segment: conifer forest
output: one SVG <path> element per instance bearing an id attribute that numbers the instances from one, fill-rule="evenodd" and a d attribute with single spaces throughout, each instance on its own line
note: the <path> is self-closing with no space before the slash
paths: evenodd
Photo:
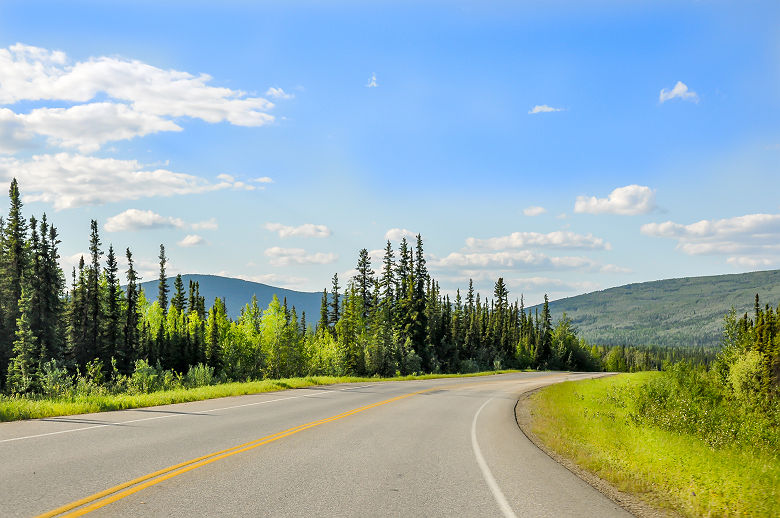
<path id="1" fill-rule="evenodd" d="M 315 375 L 391 376 L 418 373 L 463 373 L 510 368 L 629 371 L 659 369 L 664 362 L 687 357 L 698 363 L 708 363 L 713 357 L 707 351 L 685 352 L 678 349 L 590 346 L 578 337 L 568 318 L 553 323 L 546 299 L 541 311 L 527 311 L 521 296 L 512 298 L 502 278 L 498 278 L 490 298 L 475 292 L 472 281 L 453 298 L 443 294 L 427 268 L 421 235 L 412 244 L 404 238 L 396 251 L 388 240 L 381 262 L 373 263 L 365 248 L 359 251 L 355 275 L 343 287 L 337 274 L 323 291 L 320 315 L 307 315 L 275 297 L 267 307 L 260 308 L 256 299 L 248 301 L 235 321 L 228 316 L 223 299 L 207 301 L 200 294 L 197 282 L 184 286 L 180 275 L 170 284 L 165 246 L 160 245 L 158 293 L 146 293 L 141 289 L 131 250 L 117 251 L 100 239 L 98 221 L 90 221 L 89 252 L 71 272 L 63 272 L 59 264 L 59 233 L 46 216 L 25 218 L 17 181 L 10 182 L 8 216 L 0 221 L 2 275 L 0 279 L 0 381 L 4 394 L 45 394 L 53 397 L 79 383 L 111 384 L 122 389 L 150 390 L 171 385 L 166 383 L 148 384 L 138 379 L 181 380 L 202 384 Z M 125 255 L 127 270 L 120 272 L 117 253 Z"/>

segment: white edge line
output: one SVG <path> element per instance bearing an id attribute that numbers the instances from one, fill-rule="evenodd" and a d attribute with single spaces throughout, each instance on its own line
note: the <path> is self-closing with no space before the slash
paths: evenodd
<path id="1" fill-rule="evenodd" d="M 490 490 L 504 517 L 509 518 L 517 518 L 489 468 L 482 454 L 477 440 L 476 431 L 476 425 L 479 415 L 483 409 L 493 398 L 484 402 L 475 414 L 472 422 L 471 433 L 471 437 L 472 447 L 478 464 L 485 480 Z"/>
<path id="2" fill-rule="evenodd" d="M 251 403 L 220 408 L 203 410 L 192 414 L 173 414 L 143 418 L 119 422 L 115 422 L 95 425 L 86 427 L 64 430 L 33 435 L 6 439 L 0 440 L 0 443 L 10 442 L 41 437 L 68 433 L 93 429 L 139 422 L 153 420 L 190 415 L 195 415 L 210 412 L 214 412 L 242 407 L 253 406 L 280 401 L 300 398 L 305 396 L 292 396 L 288 397 Z M 136 409 L 126 409 L 129 410 L 138 410 Z"/>

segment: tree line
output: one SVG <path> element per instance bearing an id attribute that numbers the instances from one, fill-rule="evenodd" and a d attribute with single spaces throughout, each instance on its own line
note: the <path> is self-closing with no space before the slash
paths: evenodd
<path id="1" fill-rule="evenodd" d="M 9 189 L 10 207 L 7 219 L 0 218 L 0 381 L 6 394 L 40 393 L 43 378 L 89 373 L 102 379 L 150 368 L 182 375 L 194 367 L 210 369 L 220 381 L 316 375 L 342 375 L 385 376 L 425 372 L 462 373 L 505 368 L 592 370 L 635 370 L 658 367 L 669 350 L 592 347 L 579 338 L 567 317 L 553 324 L 546 295 L 542 310 L 526 311 L 522 297 L 511 302 L 503 277 L 495 282 L 492 299 L 475 292 L 471 279 L 464 293 L 457 289 L 454 299 L 441 293 L 440 286 L 427 269 L 421 235 L 411 243 L 403 238 L 397 251 L 388 240 L 377 273 L 365 248 L 359 252 L 355 275 L 342 287 L 336 274 L 329 289 L 323 290 L 320 314 L 316 324 L 275 296 L 266 308 L 260 308 L 254 296 L 235 320 L 228 316 L 224 299 L 216 298 L 208 308 L 196 281 L 185 287 L 180 274 L 171 284 L 165 270 L 168 262 L 164 245 L 160 245 L 158 290 L 155 299 L 143 291 L 130 249 L 125 250 L 127 268 L 121 276 L 113 244 L 105 251 L 96 220 L 90 223 L 89 252 L 70 273 L 69 288 L 59 264 L 59 234 L 46 217 L 24 219 L 18 184 L 14 178 Z"/>

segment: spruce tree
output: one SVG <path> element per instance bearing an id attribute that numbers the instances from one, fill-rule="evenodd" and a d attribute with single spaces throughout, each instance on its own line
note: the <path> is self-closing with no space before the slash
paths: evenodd
<path id="1" fill-rule="evenodd" d="M 360 249 L 358 262 L 356 268 L 358 272 L 357 279 L 357 288 L 358 294 L 361 298 L 363 303 L 362 317 L 366 319 L 372 305 L 372 287 L 374 283 L 374 272 L 371 268 L 371 259 L 366 248 Z"/>
<path id="2" fill-rule="evenodd" d="M 41 365 L 41 349 L 31 329 L 29 316 L 31 309 L 31 300 L 27 288 L 23 285 L 22 294 L 18 303 L 20 314 L 16 324 L 15 339 L 13 343 L 13 355 L 8 370 L 8 388 L 10 392 L 20 394 L 36 391 L 39 387 L 39 376 Z"/>
<path id="3" fill-rule="evenodd" d="M 317 331 L 319 332 L 324 331 L 328 329 L 329 318 L 328 313 L 328 302 L 327 289 L 324 289 L 321 300 L 320 319 L 317 325 Z"/>
<path id="4" fill-rule="evenodd" d="M 124 372 L 129 372 L 133 364 L 133 360 L 140 356 L 139 326 L 138 289 L 137 284 L 140 278 L 135 270 L 131 251 L 127 247 L 126 254 L 128 266 L 126 273 L 127 282 L 126 293 L 126 310 L 124 326 L 124 346 L 118 359 L 120 363 L 120 369 Z"/>
<path id="5" fill-rule="evenodd" d="M 168 299 L 169 287 L 167 282 L 166 269 L 167 258 L 165 254 L 165 249 L 163 244 L 160 244 L 160 250 L 159 259 L 160 271 L 158 281 L 158 298 L 157 300 L 165 315 L 167 314 L 168 304 Z"/>
<path id="6" fill-rule="evenodd" d="M 182 277 L 181 274 L 177 274 L 174 284 L 174 295 L 171 301 L 172 306 L 176 308 L 179 313 L 185 313 L 187 300 L 186 301 Z"/>
<path id="7" fill-rule="evenodd" d="M 5 375 L 11 351 L 9 345 L 16 340 L 15 332 L 18 319 L 21 315 L 18 304 L 21 297 L 22 287 L 22 279 L 28 267 L 28 253 L 25 245 L 27 237 L 27 223 L 22 215 L 22 203 L 17 181 L 14 177 L 10 185 L 9 191 L 10 205 L 8 217 L 3 228 L 2 251 L 2 262 L 0 272 L 0 294 L 2 298 L 2 311 L 4 319 L 2 329 L 3 335 L 0 339 L 0 381 L 5 381 Z"/>
<path id="8" fill-rule="evenodd" d="M 338 322 L 340 317 L 340 299 L 339 291 L 340 289 L 337 272 L 332 279 L 331 300 L 330 304 L 329 325 L 332 329 Z"/>
<path id="9" fill-rule="evenodd" d="M 96 220 L 91 220 L 90 244 L 89 246 L 91 262 L 87 270 L 87 279 L 86 302 L 88 314 L 86 322 L 86 341 L 85 345 L 86 361 L 102 357 L 104 348 L 101 342 L 101 328 L 103 324 L 103 317 L 101 309 L 100 270 L 100 259 L 102 255 L 100 248 L 101 243 L 98 232 L 98 224 Z"/>
<path id="10" fill-rule="evenodd" d="M 110 244 L 104 274 L 106 283 L 105 322 L 103 329 L 103 356 L 104 366 L 109 367 L 112 357 L 117 359 L 118 365 L 125 363 L 118 358 L 120 354 L 124 354 L 123 339 L 121 316 L 121 299 L 120 301 L 121 290 L 118 275 L 118 266 L 113 247 L 114 246 Z"/>

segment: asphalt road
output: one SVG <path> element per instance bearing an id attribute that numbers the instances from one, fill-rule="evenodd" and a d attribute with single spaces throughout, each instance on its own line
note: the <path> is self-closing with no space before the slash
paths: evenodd
<path id="1" fill-rule="evenodd" d="M 142 409 L 0 424 L 0 516 L 32 516 L 54 510 L 100 516 L 594 516 L 601 518 L 630 515 L 537 449 L 518 429 L 513 412 L 518 394 L 546 384 L 592 376 L 587 374 L 520 373 L 486 377 L 327 386 Z M 66 505 L 81 500 L 80 507 Z"/>

